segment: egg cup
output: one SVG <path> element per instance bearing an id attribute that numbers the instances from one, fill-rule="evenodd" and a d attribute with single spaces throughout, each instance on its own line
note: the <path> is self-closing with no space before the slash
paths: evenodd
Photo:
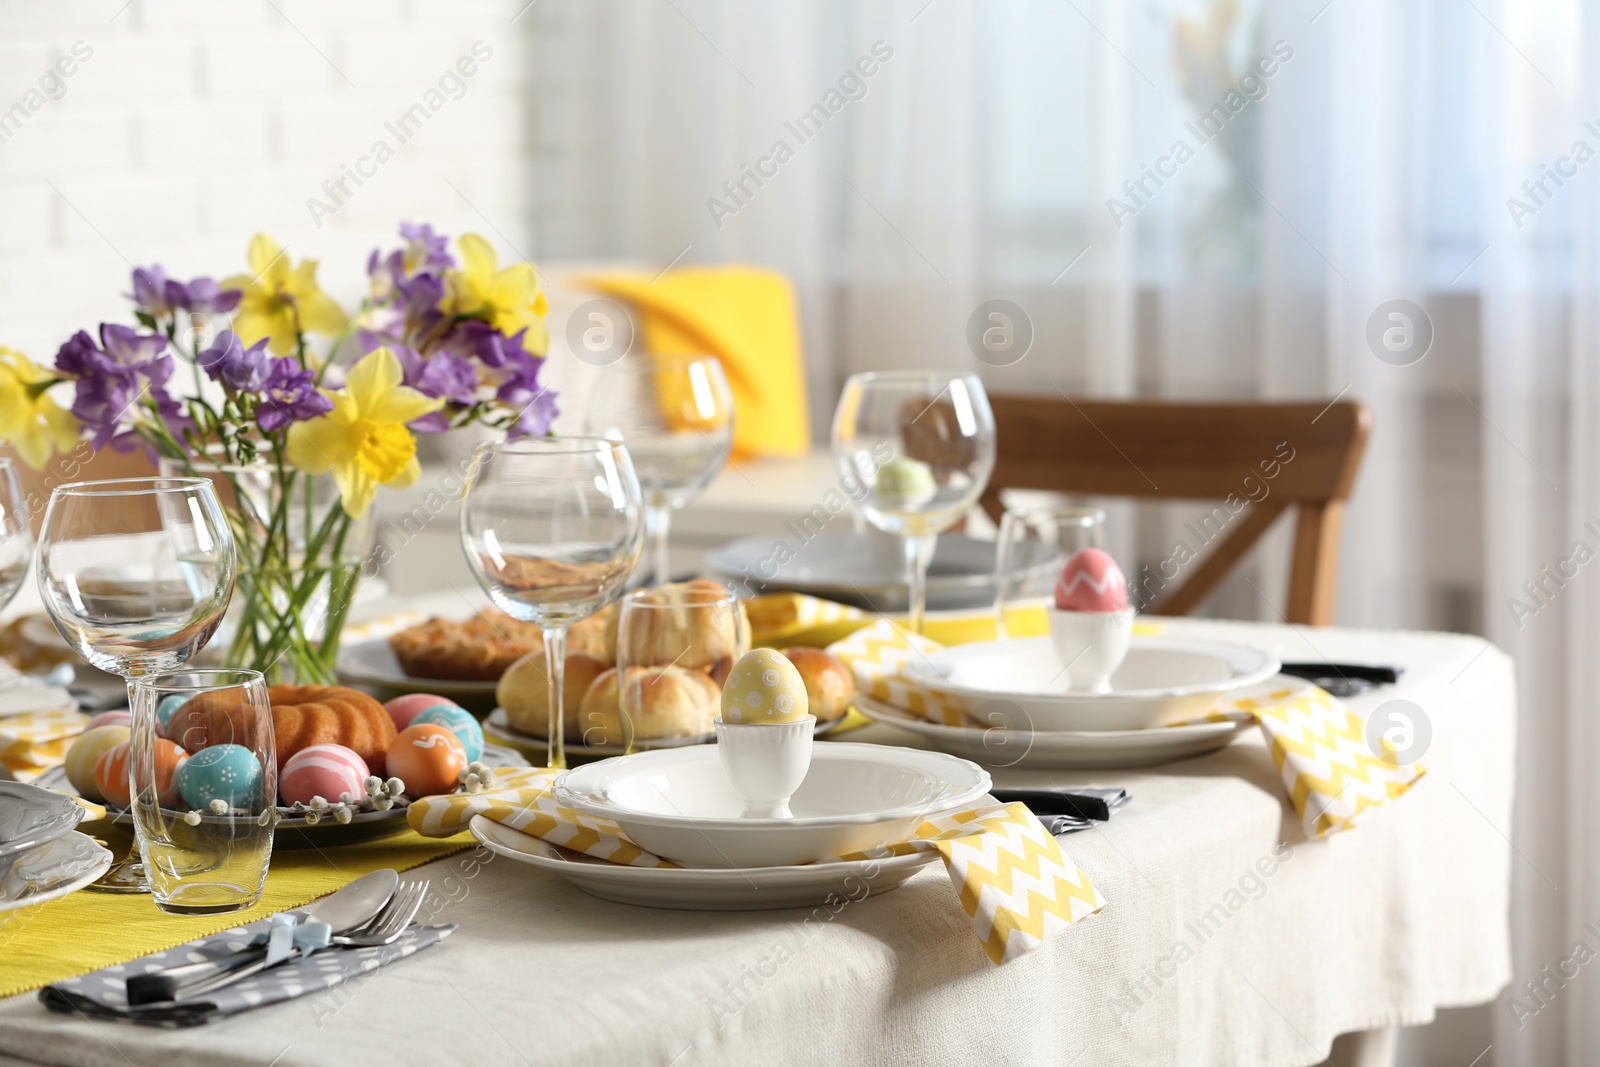
<path id="1" fill-rule="evenodd" d="M 1067 691 L 1102 694 L 1111 692 L 1110 678 L 1125 659 L 1131 640 L 1134 610 L 1130 608 L 1112 612 L 1076 612 L 1051 608 L 1048 613 L 1050 637 L 1059 661 L 1065 670 Z"/>
<path id="2" fill-rule="evenodd" d="M 714 720 L 720 765 L 729 781 L 744 800 L 743 818 L 793 818 L 788 802 L 805 778 L 811 764 L 816 718 L 807 714 L 803 719 L 781 723 L 727 723 L 720 717 Z"/>

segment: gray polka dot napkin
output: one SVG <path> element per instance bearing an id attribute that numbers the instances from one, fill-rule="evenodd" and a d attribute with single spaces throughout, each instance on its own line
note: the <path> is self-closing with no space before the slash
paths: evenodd
<path id="1" fill-rule="evenodd" d="M 329 948 L 307 957 L 286 962 L 211 993 L 191 999 L 134 1007 L 128 1005 L 125 984 L 128 977 L 186 963 L 198 962 L 244 949 L 270 930 L 270 917 L 126 963 L 116 965 L 44 987 L 39 999 L 51 1010 L 170 1027 L 194 1026 L 261 1006 L 315 993 L 363 975 L 433 945 L 457 929 L 456 924 L 413 926 L 388 946 L 365 948 Z"/>

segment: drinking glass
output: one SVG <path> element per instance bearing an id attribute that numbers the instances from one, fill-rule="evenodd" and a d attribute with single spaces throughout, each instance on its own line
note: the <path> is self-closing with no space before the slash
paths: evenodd
<path id="1" fill-rule="evenodd" d="M 671 354 L 631 354 L 597 373 L 585 407 L 585 433 L 627 443 L 643 496 L 650 553 L 651 576 L 637 575 L 637 580 L 660 584 L 670 581 L 667 548 L 671 511 L 683 507 L 703 491 L 726 464 L 733 437 L 733 401 L 720 361 L 709 355 Z"/>
<path id="2" fill-rule="evenodd" d="M 963 518 L 985 488 L 995 465 L 996 431 L 986 393 L 977 377 L 933 371 L 900 371 L 856 374 L 847 380 L 835 413 L 832 430 L 833 452 L 841 485 L 873 527 L 904 538 L 911 632 L 922 633 L 927 569 L 937 535 Z"/>
<path id="3" fill-rule="evenodd" d="M 129 763 L 133 816 L 139 848 L 155 902 L 163 911 L 175 914 L 209 914 L 242 910 L 259 901 L 267 874 L 276 823 L 277 767 L 271 712 L 264 675 L 254 670 L 193 669 L 134 676 L 132 683 L 133 728 Z M 157 747 L 172 744 L 158 732 L 156 710 L 166 701 L 179 702 L 172 721 L 186 724 L 177 742 L 188 752 L 187 762 L 173 773 L 170 755 Z"/>
<path id="4" fill-rule="evenodd" d="M 8 458 L 0 458 L 0 610 L 5 607 L 20 588 L 25 578 L 33 547 L 33 539 L 30 519 L 14 461 Z"/>
<path id="5" fill-rule="evenodd" d="M 600 438 L 568 437 L 564 438 L 526 438 L 478 445 L 466 481 L 460 519 L 460 537 L 468 565 L 495 605 L 514 618 L 539 625 L 543 631 L 549 701 L 548 767 L 565 767 L 563 687 L 567 629 L 571 625 L 617 599 L 641 556 L 643 529 L 640 489 L 626 444 Z"/>
<path id="6" fill-rule="evenodd" d="M 622 598 L 619 607 L 616 671 L 619 715 L 617 721 L 584 723 L 586 740 L 592 730 L 606 743 L 620 743 L 631 753 L 641 729 L 648 739 L 682 736 L 681 723 L 661 722 L 655 708 L 694 706 L 706 709 L 704 733 L 720 710 L 720 688 L 734 665 L 750 648 L 749 622 L 736 595 L 718 582 L 704 579 L 633 591 Z M 709 686 L 693 675 L 703 676 Z"/>
<path id="7" fill-rule="evenodd" d="M 221 621 L 233 589 L 237 562 L 233 538 L 210 482 L 201 478 L 158 477 L 71 483 L 54 488 L 42 524 L 36 571 L 45 610 L 68 645 L 90 664 L 127 680 L 135 732 L 141 728 L 140 713 L 133 702 L 132 681 L 137 677 L 181 667 L 205 645 Z M 148 891 L 132 855 L 95 884 L 126 891 Z M 148 708 L 142 728 L 155 735 L 154 708 Z"/>
<path id="8" fill-rule="evenodd" d="M 1008 638 L 1005 617 L 1006 604 L 1022 598 L 1049 595 L 1064 561 L 1081 549 L 1089 547 L 1103 548 L 1103 529 L 1107 516 L 1102 508 L 1071 506 L 1045 506 L 1006 511 L 1002 517 L 996 544 L 996 585 L 995 616 L 998 638 Z"/>

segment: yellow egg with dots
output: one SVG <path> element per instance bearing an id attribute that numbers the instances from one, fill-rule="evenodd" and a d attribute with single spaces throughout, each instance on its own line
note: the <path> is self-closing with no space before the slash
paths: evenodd
<path id="1" fill-rule="evenodd" d="M 795 722 L 805 719 L 809 713 L 808 696 L 802 677 L 792 663 L 778 651 L 768 648 L 756 648 L 747 653 L 734 665 L 724 684 L 721 696 L 722 722 L 733 724 L 774 724 Z"/>

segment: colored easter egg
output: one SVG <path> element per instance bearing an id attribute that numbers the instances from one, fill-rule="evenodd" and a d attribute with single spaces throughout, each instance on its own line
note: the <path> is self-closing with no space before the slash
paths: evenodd
<path id="1" fill-rule="evenodd" d="M 399 733 L 390 748 L 387 758 L 387 772 L 405 783 L 405 795 L 412 798 L 450 793 L 458 788 L 461 772 L 469 762 L 461 742 L 452 731 L 442 726 L 426 723 L 415 723 Z"/>
<path id="2" fill-rule="evenodd" d="M 228 743 L 210 746 L 195 753 L 179 769 L 176 778 L 177 789 L 184 803 L 193 809 L 206 810 L 214 799 L 221 799 L 231 807 L 249 807 L 259 804 L 262 775 L 261 763 L 252 751 L 240 745 Z"/>
<path id="3" fill-rule="evenodd" d="M 430 724 L 442 726 L 454 733 L 461 743 L 469 762 L 475 762 L 481 758 L 484 746 L 484 735 L 480 724 L 470 713 L 458 707 L 446 705 L 436 705 L 417 714 L 411 724 Z"/>
<path id="4" fill-rule="evenodd" d="M 90 718 L 86 730 L 91 730 L 103 726 L 122 726 L 131 728 L 132 722 L 130 713 L 126 710 L 114 710 L 99 713 Z"/>
<path id="5" fill-rule="evenodd" d="M 884 464 L 879 470 L 872 494 L 881 506 L 891 509 L 912 509 L 920 507 L 932 499 L 938 488 L 931 468 L 927 463 L 907 457 L 897 457 Z"/>
<path id="6" fill-rule="evenodd" d="M 156 713 L 161 731 L 165 735 L 167 726 L 175 713 L 189 699 L 181 694 L 171 694 L 161 700 L 158 705 Z"/>
<path id="7" fill-rule="evenodd" d="M 124 741 L 105 751 L 96 762 L 94 773 L 95 782 L 101 794 L 108 803 L 125 808 L 131 803 L 128 763 L 131 755 L 131 741 Z M 187 753 L 174 742 L 157 737 L 154 741 L 156 780 L 159 802 L 164 806 L 174 806 L 179 799 L 173 782 L 189 758 Z"/>
<path id="8" fill-rule="evenodd" d="M 756 648 L 745 654 L 732 668 L 724 685 L 721 696 L 722 720 L 732 724 L 784 723 L 802 720 L 809 714 L 809 702 L 803 679 L 790 660 L 777 651 L 769 648 Z"/>
<path id="9" fill-rule="evenodd" d="M 319 796 L 332 803 L 339 802 L 342 794 L 349 793 L 357 802 L 364 793 L 364 782 L 371 772 L 361 756 L 348 747 L 337 744 L 312 745 L 293 755 L 285 764 L 279 776 L 279 801 L 286 805 L 296 803 L 309 804 L 313 797 Z"/>
<path id="10" fill-rule="evenodd" d="M 89 800 L 98 801 L 106 799 L 95 782 L 95 768 L 98 760 L 106 751 L 129 740 L 131 732 L 127 725 L 114 725 L 95 726 L 78 737 L 69 748 L 65 758 L 64 767 L 68 779 L 81 796 Z"/>
<path id="11" fill-rule="evenodd" d="M 1054 590 L 1055 605 L 1058 610 L 1097 613 L 1119 612 L 1128 608 L 1128 590 L 1125 576 L 1113 557 L 1098 548 L 1088 547 L 1075 552 L 1064 564 Z"/>
<path id="12" fill-rule="evenodd" d="M 393 698 L 384 704 L 397 730 L 403 730 L 412 724 L 421 712 L 436 706 L 456 707 L 455 703 L 447 698 L 425 693 L 416 693 Z"/>

